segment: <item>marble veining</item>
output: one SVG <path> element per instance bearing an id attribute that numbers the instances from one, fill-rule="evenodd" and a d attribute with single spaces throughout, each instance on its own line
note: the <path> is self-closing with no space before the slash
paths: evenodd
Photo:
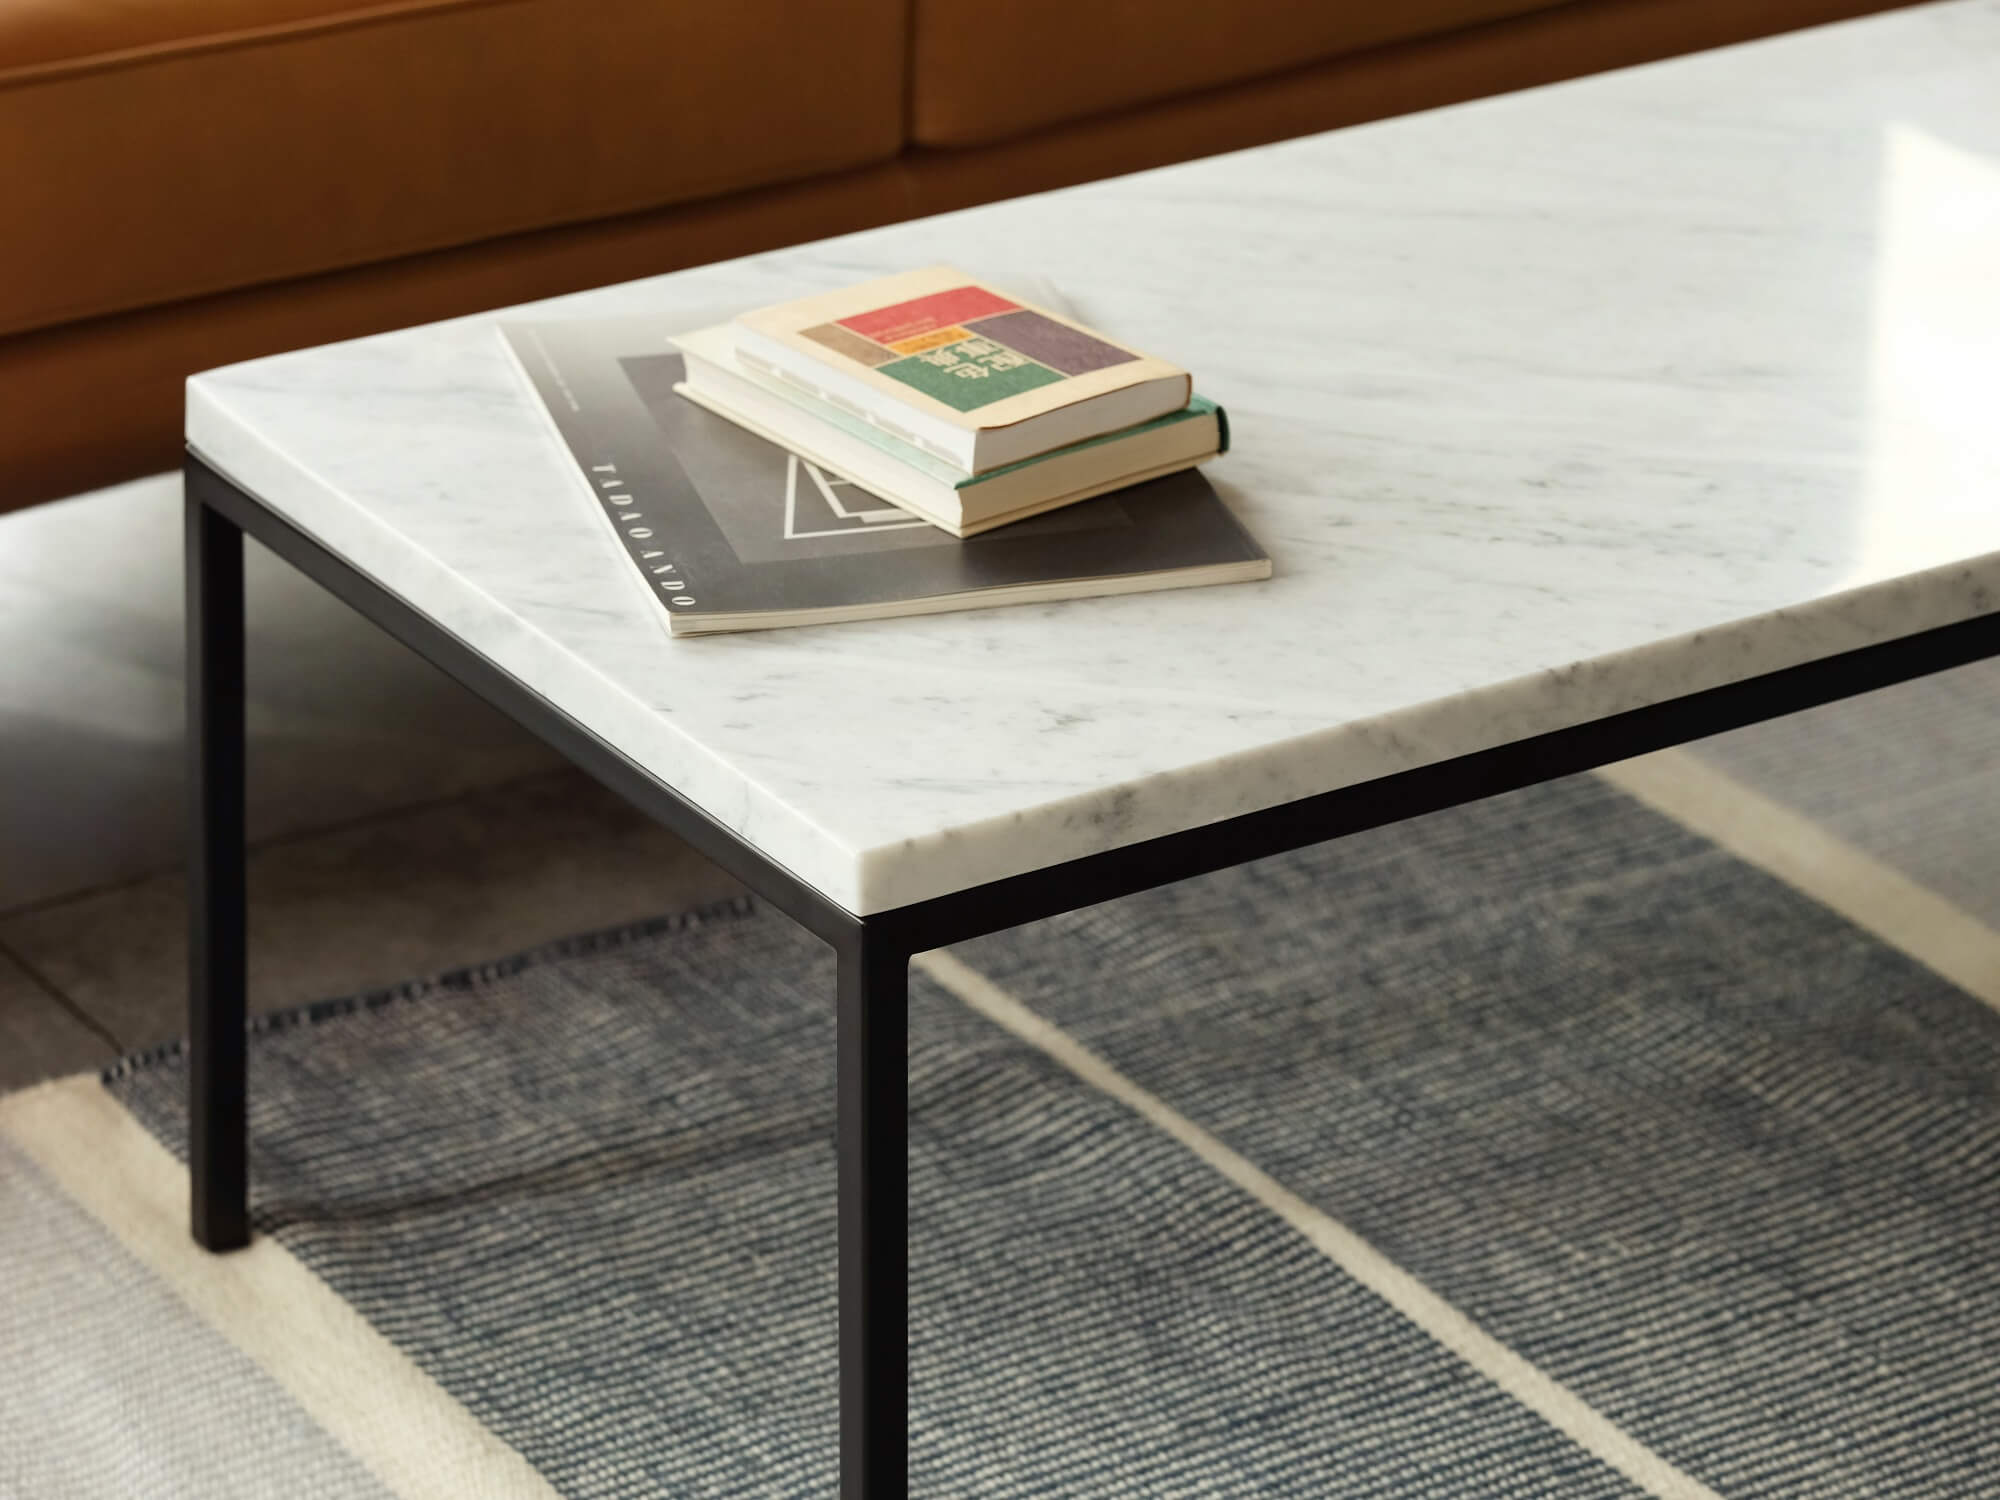
<path id="1" fill-rule="evenodd" d="M 2000 174 L 2000 2 L 1955 1 L 552 300 L 517 316 L 651 316 L 668 332 L 728 311 L 937 260 L 1045 274 L 1085 319 L 1187 366 L 1232 415 L 1236 447 L 1210 474 L 1277 562 L 1269 583 L 731 637 L 668 640 L 579 497 L 484 318 L 459 320 L 215 370 L 190 382 L 189 437 L 222 468 L 848 909 L 866 913 L 1995 610 L 2000 596 Z"/>

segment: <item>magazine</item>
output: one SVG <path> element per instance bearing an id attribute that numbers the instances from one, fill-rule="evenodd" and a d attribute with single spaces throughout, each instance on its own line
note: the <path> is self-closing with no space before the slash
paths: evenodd
<path id="1" fill-rule="evenodd" d="M 655 320 L 630 319 L 503 325 L 499 330 L 574 463 L 580 491 L 628 557 L 672 635 L 835 622 L 1268 578 L 1271 563 L 1198 470 L 1186 470 L 962 540 L 675 393 L 684 376 L 683 358 Z"/>

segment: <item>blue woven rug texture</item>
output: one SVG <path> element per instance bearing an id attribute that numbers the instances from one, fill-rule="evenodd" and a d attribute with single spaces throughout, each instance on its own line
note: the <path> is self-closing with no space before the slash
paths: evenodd
<path id="1" fill-rule="evenodd" d="M 2000 1496 L 2000 1016 L 1829 911 L 1591 778 L 1547 786 L 977 941 L 954 956 L 1378 1252 L 1678 1470 L 1727 1497 Z M 745 901 L 265 1022 L 252 1044 L 254 1218 L 569 1498 L 832 1495 L 835 1446 L 833 1056 L 830 955 L 781 916 Z M 1457 1356 L 1181 1143 L 918 972 L 911 1002 L 912 1479 L 920 1496 L 1621 1497 L 1648 1493 Z M 172 1050 L 116 1070 L 114 1092 L 178 1153 L 186 1076 Z"/>

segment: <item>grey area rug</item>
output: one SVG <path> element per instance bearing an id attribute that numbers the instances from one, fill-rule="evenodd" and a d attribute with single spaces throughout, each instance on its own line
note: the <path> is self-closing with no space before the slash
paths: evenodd
<path id="1" fill-rule="evenodd" d="M 956 955 L 1394 1260 L 1665 1458 L 1726 1496 L 1974 1497 L 2000 1492 L 2000 1017 L 1818 906 L 1593 780 L 1579 778 L 967 944 Z M 253 1041 L 254 1217 L 570 1498 L 833 1493 L 834 1333 L 831 968 L 825 951 L 778 916 L 746 902 L 591 938 L 471 972 L 270 1019 Z M 1623 1496 L 1643 1493 L 1452 1355 L 1172 1139 L 919 976 L 912 994 L 913 1485 L 921 1496 Z M 108 1086 L 178 1153 L 185 1076 L 174 1049 L 113 1069 Z"/>

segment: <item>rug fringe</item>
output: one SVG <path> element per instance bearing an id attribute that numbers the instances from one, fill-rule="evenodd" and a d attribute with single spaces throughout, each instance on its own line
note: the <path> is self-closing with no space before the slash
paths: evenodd
<path id="1" fill-rule="evenodd" d="M 743 920 L 758 911 L 757 898 L 747 893 L 682 911 L 570 936 L 511 955 L 382 988 L 308 1002 L 252 1015 L 247 1023 L 250 1036 L 262 1036 L 385 1009 L 440 994 L 462 994 L 544 964 L 607 951 L 638 941 L 723 921 Z M 109 1085 L 149 1069 L 181 1058 L 187 1050 L 187 1038 L 179 1037 L 130 1052 L 99 1070 L 99 1082 Z"/>

